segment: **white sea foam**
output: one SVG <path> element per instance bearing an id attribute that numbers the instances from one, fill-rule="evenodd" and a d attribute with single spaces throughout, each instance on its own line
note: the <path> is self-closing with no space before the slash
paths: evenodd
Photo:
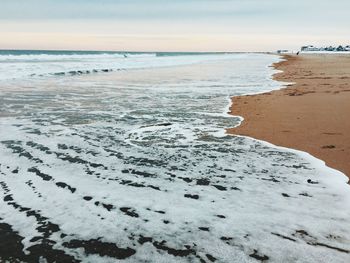
<path id="1" fill-rule="evenodd" d="M 24 79 L 25 82 L 30 78 L 40 78 L 44 76 L 53 75 L 63 76 L 66 75 L 77 75 L 119 70 L 143 68 L 162 67 L 193 64 L 196 63 L 224 59 L 229 59 L 229 55 L 224 56 L 212 54 L 202 55 L 196 55 L 158 56 L 155 54 L 124 54 L 116 53 L 112 54 L 108 53 L 102 54 L 63 54 L 57 55 L 50 54 L 2 55 L 0 53 L 0 80 L 5 80 Z"/>
<path id="2" fill-rule="evenodd" d="M 274 262 L 348 262 L 350 246 L 350 192 L 343 176 L 328 168 L 320 161 L 304 153 L 278 147 L 249 138 L 224 135 L 224 129 L 238 124 L 241 119 L 227 114 L 230 96 L 279 89 L 281 84 L 271 79 L 273 69 L 267 66 L 280 59 L 276 56 L 259 54 L 233 55 L 192 65 L 141 70 L 131 70 L 115 73 L 69 77 L 43 78 L 23 84 L 0 89 L 1 112 L 9 117 L 0 118 L 0 163 L 1 203 L 0 218 L 22 237 L 26 251 L 33 251 L 33 246 L 48 242 L 50 250 L 56 249 L 84 262 L 110 262 L 123 258 L 128 262 L 208 262 L 216 258 L 218 262 L 254 262 L 259 259 Z"/>

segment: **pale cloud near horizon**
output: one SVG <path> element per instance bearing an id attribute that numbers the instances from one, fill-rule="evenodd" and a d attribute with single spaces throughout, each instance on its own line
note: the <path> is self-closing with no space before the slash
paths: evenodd
<path id="1" fill-rule="evenodd" d="M 194 50 L 198 49 L 212 51 L 266 51 L 278 48 L 296 48 L 303 44 L 350 44 L 349 28 L 350 20 L 348 13 L 350 6 L 350 1 L 344 0 L 325 1 L 307 0 L 282 1 L 274 0 L 179 0 L 175 1 L 163 0 L 65 0 L 58 1 L 49 0 L 1 0 L 0 17 L 0 48 L 91 49 L 146 50 Z M 81 42 L 84 38 L 90 40 L 90 44 Z"/>

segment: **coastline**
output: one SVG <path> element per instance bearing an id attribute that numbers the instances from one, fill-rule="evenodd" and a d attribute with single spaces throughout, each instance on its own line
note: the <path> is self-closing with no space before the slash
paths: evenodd
<path id="1" fill-rule="evenodd" d="M 20 85 L 2 94 L 5 114 L 17 101 L 18 117 L 0 118 L 2 140 L 0 144 L 2 183 L 3 220 L 1 220 L 3 231 L 8 238 L 1 260 L 13 258 L 24 261 L 37 261 L 42 257 L 52 261 L 59 257 L 66 261 L 97 259 L 137 261 L 158 259 L 168 261 L 181 258 L 186 261 L 215 258 L 219 262 L 232 262 L 232 257 L 248 261 L 261 258 L 273 262 L 293 261 L 307 258 L 309 262 L 347 260 L 350 249 L 346 242 L 350 227 L 349 209 L 344 209 L 344 204 L 350 204 L 350 190 L 344 182 L 347 178 L 340 172 L 325 166 L 323 161 L 305 152 L 275 146 L 265 141 L 224 135 L 224 128 L 237 121 L 235 117 L 227 118 L 232 101 L 228 94 L 241 94 L 250 88 L 241 84 L 249 82 L 248 75 L 254 82 L 250 92 L 281 88 L 280 83 L 272 81 L 271 76 L 278 71 L 267 65 L 281 60 L 276 56 L 247 55 L 235 59 L 176 67 L 152 68 L 102 74 L 93 74 L 71 77 L 66 76 L 64 81 L 42 81 L 25 89 Z M 184 86 L 192 82 L 190 92 Z M 214 79 L 214 85 L 203 86 Z M 229 90 L 221 87 L 235 85 Z M 117 215 L 119 224 L 114 223 Z M 231 80 L 238 75 L 238 81 Z"/>
<path id="2" fill-rule="evenodd" d="M 299 56 L 289 55 L 283 55 L 284 60 L 273 65 L 274 69 L 282 71 L 272 75 L 275 80 L 291 83 L 287 85 L 282 89 L 258 94 L 233 97 L 229 113 L 236 116 L 242 116 L 243 120 L 239 126 L 227 130 L 228 134 L 238 135 L 251 137 L 277 145 L 309 153 L 319 159 L 325 161 L 326 165 L 340 171 L 350 178 L 350 133 L 350 123 L 347 115 L 350 111 L 350 56 L 335 54 L 316 54 Z"/>

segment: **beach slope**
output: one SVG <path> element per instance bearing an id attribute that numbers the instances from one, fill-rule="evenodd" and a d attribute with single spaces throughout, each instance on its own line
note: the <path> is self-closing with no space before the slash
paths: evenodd
<path id="1" fill-rule="evenodd" d="M 273 65 L 276 69 L 284 71 L 273 76 L 276 80 L 295 83 L 293 85 L 289 84 L 283 89 L 262 94 L 233 97 L 233 102 L 229 112 L 233 115 L 243 116 L 244 120 L 240 126 L 226 130 L 230 134 L 234 134 L 248 136 L 267 141 L 277 145 L 305 151 L 325 161 L 327 165 L 341 171 L 350 177 L 350 55 L 325 54 L 311 55 L 298 56 L 290 55 L 283 56 L 285 60 Z"/>

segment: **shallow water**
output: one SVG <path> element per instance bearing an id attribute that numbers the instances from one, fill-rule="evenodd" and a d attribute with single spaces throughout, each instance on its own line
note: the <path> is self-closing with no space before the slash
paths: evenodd
<path id="1" fill-rule="evenodd" d="M 271 80 L 272 68 L 268 67 L 272 62 L 278 61 L 278 57 L 260 54 L 237 54 L 198 59 L 195 63 L 166 67 L 127 70 L 111 73 L 80 76 L 44 76 L 40 78 L 25 78 L 0 86 L 0 141 L 1 228 L 10 238 L 8 253 L 15 250 L 17 258 L 27 261 L 38 258 L 38 254 L 51 261 L 56 258 L 63 261 L 110 262 L 120 259 L 130 262 L 249 262 L 261 261 L 282 262 L 347 262 L 350 258 L 350 192 L 344 178 L 308 157 L 251 139 L 225 135 L 225 129 L 239 124 L 240 119 L 226 114 L 230 96 L 280 88 L 280 83 Z M 27 254 L 21 253 L 22 246 L 10 243 L 20 239 Z"/>

